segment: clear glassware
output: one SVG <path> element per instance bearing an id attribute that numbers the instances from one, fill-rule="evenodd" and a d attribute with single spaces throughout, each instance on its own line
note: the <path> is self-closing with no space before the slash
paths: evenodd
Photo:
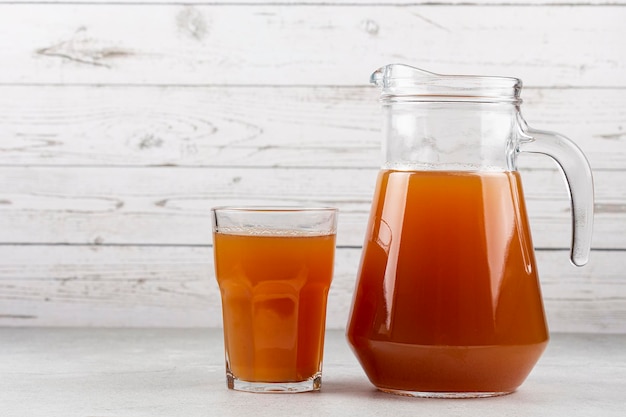
<path id="1" fill-rule="evenodd" d="M 221 293 L 224 331 L 227 388 L 241 391 L 271 393 L 290 393 L 320 390 L 322 385 L 322 365 L 327 297 L 333 274 L 337 217 L 337 208 L 247 207 L 218 207 L 212 209 L 215 270 Z"/>
<path id="2" fill-rule="evenodd" d="M 395 64 L 379 68 L 370 80 L 382 89 L 381 100 L 385 114 L 383 150 L 386 159 L 378 176 L 347 333 L 348 340 L 371 382 L 380 390 L 414 396 L 441 397 L 477 397 L 501 395 L 512 392 L 525 380 L 544 350 L 549 339 L 520 176 L 517 170 L 517 156 L 522 152 L 542 153 L 554 159 L 563 171 L 570 192 L 573 218 L 571 260 L 577 267 L 587 263 L 591 244 L 593 212 L 593 182 L 591 169 L 582 151 L 570 140 L 559 134 L 531 129 L 521 116 L 521 81 L 516 78 L 438 75 L 405 65 Z"/>

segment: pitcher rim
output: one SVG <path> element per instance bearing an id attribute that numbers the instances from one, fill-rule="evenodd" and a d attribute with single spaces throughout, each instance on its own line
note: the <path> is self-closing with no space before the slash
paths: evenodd
<path id="1" fill-rule="evenodd" d="M 459 75 L 449 75 L 437 74 L 404 64 L 390 64 L 377 69 L 370 77 L 370 82 L 381 88 L 381 101 L 386 102 L 390 101 L 461 102 L 521 103 L 520 93 L 522 88 L 522 82 L 519 78 L 503 76 Z"/>

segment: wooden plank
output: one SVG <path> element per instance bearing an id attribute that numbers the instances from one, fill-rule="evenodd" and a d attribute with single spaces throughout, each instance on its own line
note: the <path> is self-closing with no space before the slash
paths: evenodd
<path id="1" fill-rule="evenodd" d="M 354 240 L 354 244 L 361 244 L 365 210 L 369 205 L 376 172 L 363 170 L 292 169 L 186 168 L 0 168 L 0 191 L 2 198 L 0 222 L 0 242 L 23 243 L 73 243 L 136 244 L 208 244 L 210 240 L 210 224 L 209 211 L 212 206 L 233 204 L 288 205 L 339 205 L 346 214 L 342 214 L 341 227 L 342 245 Z M 353 183 L 355 177 L 363 181 L 361 189 Z M 359 195 L 366 188 L 367 194 Z"/>
<path id="2" fill-rule="evenodd" d="M 600 6 L 606 5 L 611 6 L 622 4 L 626 4 L 626 0 L 547 0 L 475 0 L 471 1 L 457 0 L 449 0 L 434 2 L 430 0 L 395 0 L 391 2 L 385 2 L 381 0 L 349 0 L 329 3 L 325 3 L 318 0 L 225 0 L 219 1 L 189 0 L 184 3 L 193 5 L 228 6 L 271 5 L 282 5 L 291 7 L 328 5 L 343 6 L 361 6 L 365 5 L 383 7 L 401 7 L 419 5 L 431 5 L 435 4 L 442 5 L 485 6 L 485 5 L 506 7 L 524 5 L 550 5 L 571 7 L 572 5 L 585 6 L 593 5 Z M 66 4 L 68 0 L 0 0 L 0 4 L 20 4 L 25 3 L 50 4 Z M 119 4 L 144 4 L 148 5 L 165 4 L 178 4 L 172 0 L 114 0 Z M 72 3 L 83 4 L 101 4 L 111 3 L 111 0 L 72 0 Z"/>
<path id="3" fill-rule="evenodd" d="M 222 5 L 162 5 L 158 7 L 135 4 L 1 4 L 0 9 L 0 58 L 4 64 L 0 70 L 0 84 L 162 84 L 195 85 L 220 84 L 275 85 L 359 85 L 364 83 L 370 72 L 385 63 L 401 61 L 414 64 L 435 72 L 518 76 L 529 86 L 626 87 L 626 49 L 623 44 L 626 9 L 620 6 L 594 6 L 560 7 L 542 5 L 495 7 L 424 5 L 396 7 L 318 5 L 291 7 L 283 5 L 234 6 Z"/>
<path id="4" fill-rule="evenodd" d="M 373 168 L 379 166 L 382 116 L 379 106 L 377 89 L 373 87 L 136 87 L 118 86 L 99 87 L 79 86 L 0 86 L 0 166 L 36 165 L 41 166 L 88 165 L 108 166 L 325 167 Z M 626 94 L 619 89 L 525 89 L 522 112 L 531 125 L 569 135 L 583 149 L 595 169 L 622 169 L 626 164 Z M 548 161 L 522 156 L 521 163 L 526 167 L 550 167 Z"/>
<path id="5" fill-rule="evenodd" d="M 0 165 L 17 165 L 196 166 L 263 166 L 267 167 L 336 166 L 373 167 L 380 163 L 380 112 L 375 88 L 211 87 L 150 87 L 144 88 L 118 87 L 28 87 L 0 86 Z"/>
<path id="6" fill-rule="evenodd" d="M 152 326 L 175 327 L 198 326 L 219 326 L 221 322 L 219 290 L 214 278 L 211 247 L 136 247 L 76 246 L 70 247 L 48 246 L 0 246 L 0 325 L 15 326 L 114 326 L 129 327 Z M 576 268 L 568 264 L 566 251 L 536 251 L 548 321 L 552 332 L 626 332 L 626 287 L 623 274 L 626 264 L 625 252 L 594 250 L 588 267 Z M 335 275 L 329 297 L 328 328 L 343 328 L 347 322 L 361 252 L 359 248 L 338 248 Z"/>
<path id="7" fill-rule="evenodd" d="M 341 210 L 338 237 L 338 244 L 359 247 L 362 243 L 377 172 L 373 169 L 196 168 L 101 168 L 97 167 L 37 168 L 4 167 L 0 172 L 0 243 L 157 244 L 210 244 L 210 208 L 219 205 L 307 205 L 336 206 Z M 522 173 L 535 246 L 550 248 L 568 247 L 570 230 L 569 201 L 561 175 L 555 171 L 529 170 Z M 626 216 L 626 190 L 623 186 L 623 172 L 597 171 L 596 176 L 596 202 L 597 210 L 594 240 L 595 248 L 626 248 L 626 236 L 618 225 L 624 224 Z"/>

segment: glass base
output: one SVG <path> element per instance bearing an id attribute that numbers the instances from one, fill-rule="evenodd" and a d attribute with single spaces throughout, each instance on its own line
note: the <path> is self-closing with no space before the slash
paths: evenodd
<path id="1" fill-rule="evenodd" d="M 398 390 L 383 388 L 376 388 L 383 392 L 398 395 L 411 397 L 426 398 L 456 399 L 484 398 L 502 396 L 513 393 L 515 391 L 491 392 L 484 392 L 480 391 L 476 392 L 447 392 L 443 391 L 439 392 L 430 392 L 410 391 Z"/>
<path id="2" fill-rule="evenodd" d="M 227 373 L 227 388 L 239 391 L 259 393 L 296 393 L 318 391 L 321 389 L 321 373 L 316 374 L 307 380 L 296 382 L 257 382 L 245 381 L 238 379 L 230 373 Z"/>

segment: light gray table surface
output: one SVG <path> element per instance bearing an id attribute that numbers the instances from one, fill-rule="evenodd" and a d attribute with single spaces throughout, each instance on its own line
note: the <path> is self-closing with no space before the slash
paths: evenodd
<path id="1" fill-rule="evenodd" d="M 322 392 L 291 394 L 254 394 L 228 391 L 225 385 L 222 337 L 221 329 L 90 329 L 68 328 L 0 328 L 0 417 L 57 416 L 105 417 L 216 416 L 444 416 L 626 416 L 626 335 L 553 334 L 549 347 L 527 380 L 517 392 L 507 396 L 486 399 L 454 400 L 408 398 L 377 392 L 369 382 L 349 348 L 341 331 L 327 332 Z"/>

